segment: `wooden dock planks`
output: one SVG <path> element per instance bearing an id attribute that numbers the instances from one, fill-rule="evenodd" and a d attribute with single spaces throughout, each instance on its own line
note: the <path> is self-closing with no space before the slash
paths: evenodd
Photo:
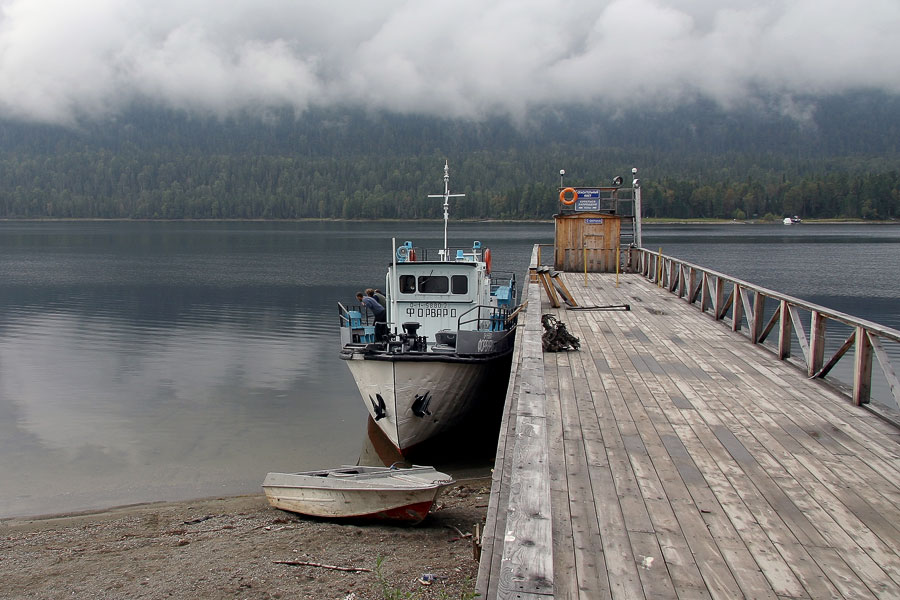
<path id="1" fill-rule="evenodd" d="M 531 433 L 503 438 L 494 471 L 520 473 L 518 487 L 511 478 L 503 493 L 492 493 L 488 519 L 506 517 L 493 531 L 493 561 L 479 570 L 478 588 L 487 598 L 815 598 L 900 597 L 900 446 L 896 429 L 851 403 L 821 381 L 807 379 L 801 371 L 753 345 L 727 325 L 637 275 L 622 275 L 617 289 L 612 275 L 591 274 L 585 287 L 582 275 L 562 275 L 565 285 L 580 307 L 631 304 L 629 312 L 552 309 L 545 301 L 539 312 L 541 291 L 536 284 L 526 328 L 539 323 L 540 312 L 552 312 L 582 342 L 581 351 L 542 355 L 536 368 L 533 335 L 520 335 L 517 345 L 531 338 L 531 358 L 511 382 L 508 429 L 525 428 Z M 527 564 L 515 565 L 523 548 L 505 548 L 505 539 L 518 539 L 519 533 L 550 554 L 530 572 Z M 523 390 L 529 390 L 526 411 L 519 415 Z M 549 503 L 549 512 L 537 509 L 541 497 Z M 534 508 L 535 524 L 521 509 Z"/>

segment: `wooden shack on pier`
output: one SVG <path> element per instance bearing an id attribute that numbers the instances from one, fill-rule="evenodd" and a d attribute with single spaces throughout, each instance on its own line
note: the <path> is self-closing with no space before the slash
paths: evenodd
<path id="1" fill-rule="evenodd" d="M 617 187 L 560 187 L 560 212 L 555 217 L 554 267 L 557 271 L 570 272 L 616 272 L 622 243 L 631 244 L 634 239 L 634 207 L 632 189 Z"/>

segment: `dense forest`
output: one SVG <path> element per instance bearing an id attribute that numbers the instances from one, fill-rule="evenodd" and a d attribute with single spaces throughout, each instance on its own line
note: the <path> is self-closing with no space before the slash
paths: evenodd
<path id="1" fill-rule="evenodd" d="M 806 100 L 804 116 L 785 115 L 766 107 L 734 113 L 701 102 L 669 111 L 627 114 L 575 109 L 535 114 L 520 123 L 498 118 L 481 121 L 458 121 L 347 110 L 312 110 L 298 116 L 290 113 L 217 118 L 143 109 L 103 121 L 84 122 L 72 127 L 0 122 L 0 218 L 352 218 L 438 218 L 441 203 L 426 197 L 442 191 L 442 166 L 449 159 L 452 191 L 467 194 L 454 205 L 454 218 L 547 219 L 558 207 L 559 168 L 567 170 L 566 185 L 607 185 L 616 174 L 629 178 L 632 166 L 640 168 L 646 217 L 780 218 L 784 216 L 896 219 L 900 214 L 900 97 L 861 93 Z"/>

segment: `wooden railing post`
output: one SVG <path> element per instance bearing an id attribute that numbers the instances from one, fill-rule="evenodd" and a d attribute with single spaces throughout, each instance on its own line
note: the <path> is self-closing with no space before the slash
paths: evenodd
<path id="1" fill-rule="evenodd" d="M 743 316 L 743 300 L 741 291 L 741 287 L 738 283 L 734 283 L 733 288 L 733 299 L 732 322 L 732 331 L 738 332 L 741 329 Z"/>
<path id="2" fill-rule="evenodd" d="M 822 369 L 824 362 L 825 343 L 826 331 L 826 320 L 819 311 L 813 310 L 811 314 L 809 347 L 810 347 L 808 366 L 808 376 L 812 377 Z"/>
<path id="3" fill-rule="evenodd" d="M 694 300 L 694 295 L 696 284 L 696 269 L 690 266 L 689 270 L 687 290 L 686 300 L 687 300 L 689 304 L 692 304 Z"/>
<path id="4" fill-rule="evenodd" d="M 753 307 L 753 313 L 750 331 L 751 342 L 755 344 L 759 342 L 762 332 L 764 324 L 763 323 L 764 316 L 765 296 L 761 293 L 755 290 L 754 294 Z"/>
<path id="5" fill-rule="evenodd" d="M 789 305 L 786 300 L 781 300 L 779 308 L 780 314 L 780 322 L 778 348 L 779 359 L 783 360 L 791 355 L 792 331 Z"/>
<path id="6" fill-rule="evenodd" d="M 710 297 L 711 297 L 709 289 L 709 275 L 706 273 L 701 273 L 701 284 L 700 307 L 701 312 L 705 313 L 708 310 Z"/>
<path id="7" fill-rule="evenodd" d="M 853 401 L 857 406 L 868 403 L 870 399 L 871 387 L 872 359 L 872 346 L 865 328 L 857 325 L 856 329 L 853 396 Z"/>
<path id="8" fill-rule="evenodd" d="M 714 318 L 717 320 L 721 319 L 723 315 L 724 291 L 724 282 L 722 278 L 717 276 L 715 285 Z"/>

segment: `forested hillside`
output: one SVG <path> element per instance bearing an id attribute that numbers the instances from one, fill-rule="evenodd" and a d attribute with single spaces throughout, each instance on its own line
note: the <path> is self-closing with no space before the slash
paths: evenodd
<path id="1" fill-rule="evenodd" d="M 103 122 L 91 121 L 69 128 L 8 122 L 0 123 L 0 218 L 419 218 L 440 216 L 439 203 L 425 196 L 441 192 L 443 160 L 450 160 L 452 191 L 468 194 L 456 203 L 453 216 L 464 218 L 547 218 L 557 210 L 558 169 L 567 169 L 566 185 L 603 185 L 619 174 L 629 180 L 631 166 L 640 168 L 646 216 L 744 218 L 772 216 L 895 218 L 900 214 L 900 98 L 861 93 L 800 102 L 790 115 L 766 107 L 734 113 L 701 103 L 668 112 L 623 114 L 578 110 L 538 113 L 520 124 L 501 119 L 475 122 L 333 110 L 247 116 L 225 120 L 144 109 Z"/>

